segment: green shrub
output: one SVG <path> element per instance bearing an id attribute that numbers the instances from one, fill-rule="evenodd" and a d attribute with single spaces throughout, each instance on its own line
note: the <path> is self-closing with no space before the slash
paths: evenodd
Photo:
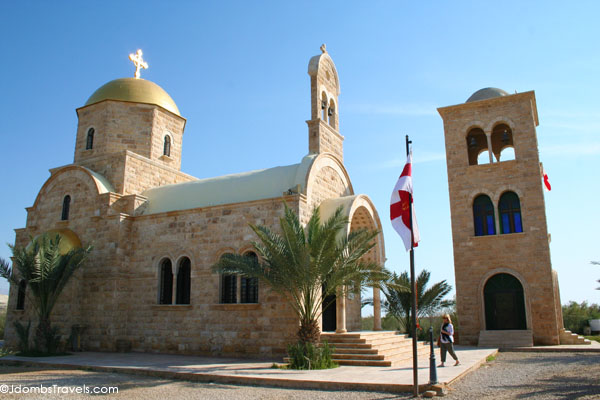
<path id="1" fill-rule="evenodd" d="M 579 304 L 573 301 L 572 301 L 567 305 L 562 305 L 563 321 L 565 329 L 578 334 L 583 334 L 583 328 L 589 325 L 588 320 L 593 319 L 600 319 L 600 306 L 597 304 L 588 305 L 586 301 Z"/>
<path id="2" fill-rule="evenodd" d="M 296 344 L 288 345 L 288 355 L 290 359 L 289 369 L 306 370 L 325 369 L 334 368 L 338 366 L 332 359 L 334 347 L 330 346 L 326 340 L 320 346 L 316 346 L 308 342 L 297 342 Z"/>

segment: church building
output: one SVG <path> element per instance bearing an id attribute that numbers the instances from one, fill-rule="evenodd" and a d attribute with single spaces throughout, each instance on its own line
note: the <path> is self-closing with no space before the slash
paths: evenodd
<path id="1" fill-rule="evenodd" d="M 78 119 L 73 163 L 51 169 L 32 206 L 28 207 L 25 227 L 16 230 L 16 246 L 26 246 L 31 238 L 50 231 L 62 235 L 64 250 L 91 243 L 93 248 L 89 261 L 73 277 L 63 292 L 52 314 L 52 321 L 65 340 L 75 328 L 81 334 L 81 348 L 91 351 L 112 351 L 126 349 L 135 351 L 240 356 L 279 356 L 285 353 L 286 345 L 294 340 L 300 322 L 289 305 L 261 282 L 241 276 L 216 274 L 211 267 L 224 253 L 234 253 L 256 257 L 251 242 L 257 239 L 249 227 L 250 223 L 277 227 L 284 210 L 284 201 L 306 224 L 316 206 L 321 206 L 322 218 L 327 218 L 341 205 L 349 219 L 348 232 L 360 228 L 382 230 L 377 211 L 368 196 L 355 193 L 344 165 L 342 136 L 339 127 L 339 103 L 340 85 L 335 65 L 323 45 L 322 53 L 310 59 L 308 70 L 310 78 L 310 118 L 308 122 L 308 153 L 295 164 L 205 179 L 199 179 L 181 171 L 184 130 L 187 123 L 172 98 L 158 84 L 139 78 L 141 52 L 131 57 L 136 63 L 136 77 L 113 80 L 98 88 L 77 111 Z M 361 293 L 350 293 L 336 301 L 322 317 L 322 330 L 339 332 L 361 330 Z M 16 347 L 18 340 L 13 321 L 36 320 L 34 311 L 24 295 L 29 288 L 22 284 L 10 288 L 5 340 L 7 345 Z M 383 233 L 367 257 L 381 265 L 385 262 Z M 381 330 L 379 292 L 374 290 L 374 330 Z"/>

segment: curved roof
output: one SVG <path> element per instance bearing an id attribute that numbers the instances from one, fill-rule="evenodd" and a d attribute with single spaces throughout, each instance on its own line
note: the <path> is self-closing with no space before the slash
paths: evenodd
<path id="1" fill-rule="evenodd" d="M 479 90 L 474 93 L 468 98 L 466 102 L 470 102 L 484 100 L 497 97 L 506 96 L 509 94 L 507 92 L 501 89 L 497 88 L 487 87 L 489 88 L 484 88 Z"/>
<path id="2" fill-rule="evenodd" d="M 86 106 L 100 102 L 104 100 L 116 100 L 157 105 L 181 117 L 177 106 L 167 92 L 158 85 L 148 80 L 132 78 L 121 78 L 109 82 L 97 89 L 84 104 Z"/>
<path id="3" fill-rule="evenodd" d="M 234 174 L 163 186 L 149 189 L 142 193 L 148 200 L 146 207 L 141 213 L 143 215 L 235 203 L 280 197 L 287 191 L 300 185 L 300 192 L 306 192 L 306 176 L 317 154 L 312 154 L 304 157 L 300 163 L 287 166 L 282 166 L 266 169 Z"/>

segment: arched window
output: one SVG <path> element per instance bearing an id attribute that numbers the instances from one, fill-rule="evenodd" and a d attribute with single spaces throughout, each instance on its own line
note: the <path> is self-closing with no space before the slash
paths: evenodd
<path id="1" fill-rule="evenodd" d="M 61 220 L 65 221 L 69 219 L 69 215 L 71 198 L 70 195 L 66 195 L 63 200 L 62 211 L 61 216 Z"/>
<path id="2" fill-rule="evenodd" d="M 26 281 L 25 280 L 21 280 L 19 283 L 18 288 L 17 300 L 16 309 L 19 310 L 24 310 L 25 306 L 26 283 Z"/>
<path id="3" fill-rule="evenodd" d="M 164 259 L 160 265 L 160 274 L 159 297 L 159 304 L 172 304 L 173 279 L 172 266 L 172 262 L 168 259 Z"/>
<path id="4" fill-rule="evenodd" d="M 95 132 L 94 128 L 90 128 L 87 133 L 86 144 L 86 150 L 92 149 L 93 147 L 94 134 Z"/>
<path id="5" fill-rule="evenodd" d="M 321 104 L 322 120 L 326 122 L 328 120 L 327 111 L 327 97 L 325 92 L 323 92 L 321 98 Z"/>
<path id="6" fill-rule="evenodd" d="M 238 276 L 234 274 L 221 274 L 221 297 L 220 302 L 228 304 L 231 303 L 237 303 L 237 284 Z M 220 257 L 222 257 L 226 254 L 224 254 Z"/>
<path id="7" fill-rule="evenodd" d="M 171 143 L 171 139 L 169 135 L 166 135 L 164 138 L 164 142 L 163 155 L 170 157 Z"/>
<path id="8" fill-rule="evenodd" d="M 519 197 L 513 192 L 505 192 L 500 198 L 499 203 L 500 223 L 501 233 L 503 234 L 523 232 L 520 205 Z"/>
<path id="9" fill-rule="evenodd" d="M 179 262 L 179 266 L 177 276 L 176 304 L 190 304 L 191 275 L 191 263 L 189 258 L 185 257 Z"/>
<path id="10" fill-rule="evenodd" d="M 493 204 L 488 196 L 483 194 L 476 197 L 473 203 L 473 214 L 474 220 L 475 236 L 495 235 L 495 221 Z"/>
<path id="11" fill-rule="evenodd" d="M 483 130 L 479 128 L 475 128 L 470 130 L 466 138 L 468 151 L 469 165 L 474 165 L 485 164 L 489 163 L 489 153 L 488 148 L 487 137 Z"/>
<path id="12" fill-rule="evenodd" d="M 241 276 L 241 292 L 240 296 L 241 298 L 240 303 L 258 303 L 258 278 L 253 278 Z M 255 253 L 250 251 L 244 254 L 245 258 L 246 257 L 252 258 L 255 262 L 258 262 L 258 258 Z"/>

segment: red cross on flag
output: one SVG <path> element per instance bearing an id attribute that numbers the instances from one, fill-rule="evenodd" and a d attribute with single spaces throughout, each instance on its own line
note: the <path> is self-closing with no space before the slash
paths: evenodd
<path id="1" fill-rule="evenodd" d="M 551 187 L 548 176 L 544 169 L 543 165 L 540 162 L 541 168 L 541 172 L 544 184 L 544 187 L 546 191 L 551 191 Z"/>
<path id="2" fill-rule="evenodd" d="M 412 194 L 413 190 L 412 183 L 412 151 L 408 156 L 406 164 L 395 186 L 391 196 L 390 213 L 391 224 L 401 237 L 405 245 L 407 251 L 413 247 L 417 247 L 420 240 L 419 232 L 412 202 Z M 410 218 L 409 209 L 412 209 L 413 243 L 411 247 L 411 239 Z"/>

